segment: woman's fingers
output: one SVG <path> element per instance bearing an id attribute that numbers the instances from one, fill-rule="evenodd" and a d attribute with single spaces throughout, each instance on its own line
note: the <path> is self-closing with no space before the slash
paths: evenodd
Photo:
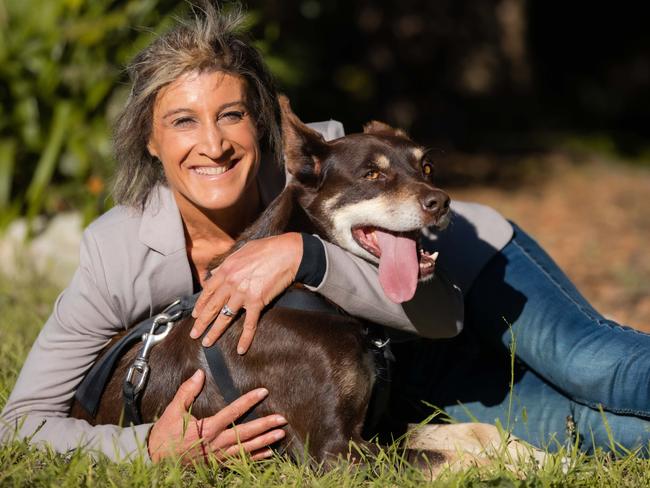
<path id="1" fill-rule="evenodd" d="M 224 430 L 211 442 L 210 446 L 214 449 L 222 449 L 235 444 L 245 442 L 272 431 L 277 433 L 278 428 L 287 424 L 287 420 L 280 415 L 269 415 L 264 417 L 240 424 Z M 279 432 L 284 432 L 281 428 Z"/>
<path id="2" fill-rule="evenodd" d="M 240 417 L 266 397 L 268 394 L 268 390 L 264 388 L 257 388 L 246 393 L 241 396 L 212 416 L 204 419 L 206 424 L 204 428 L 207 440 L 210 442 L 219 434 L 224 430 L 228 428 Z"/>
<path id="3" fill-rule="evenodd" d="M 213 270 L 212 274 L 205 282 L 201 293 L 196 302 L 191 315 L 195 318 L 197 318 L 216 291 L 220 288 L 225 276 L 217 273 Z"/>
<path id="4" fill-rule="evenodd" d="M 244 322 L 242 334 L 238 343 L 237 350 L 238 354 L 245 354 L 248 350 L 252 342 L 257 328 L 257 324 L 262 311 L 262 307 L 247 307 Z"/>
<path id="5" fill-rule="evenodd" d="M 234 422 L 268 395 L 268 390 L 260 387 L 243 395 L 212 416 L 197 420 L 187 414 L 189 408 L 202 389 L 205 378 L 203 371 L 198 371 L 180 386 L 176 394 L 159 419 L 154 423 L 148 438 L 148 450 L 152 460 L 156 462 L 165 456 L 182 455 L 188 463 L 191 459 L 201 458 L 214 451 L 218 456 L 231 455 L 237 452 L 240 444 L 246 452 L 258 451 L 275 442 L 285 435 L 279 427 L 286 424 L 286 420 L 278 415 L 271 415 L 235 426 Z M 263 450 L 256 454 L 264 457 Z"/>
<path id="6" fill-rule="evenodd" d="M 219 289 L 210 294 L 210 300 L 201 308 L 200 312 L 197 316 L 190 334 L 191 338 L 197 338 L 205 332 L 205 331 L 213 321 L 215 317 L 219 314 L 229 297 L 230 291 L 227 286 L 221 286 Z"/>
<path id="7" fill-rule="evenodd" d="M 187 412 L 193 402 L 200 392 L 203 386 L 205 378 L 205 375 L 203 371 L 199 369 L 187 380 L 181 384 L 174 397 L 170 405 L 173 405 L 184 413 Z"/>
<path id="8" fill-rule="evenodd" d="M 250 440 L 236 443 L 224 448 L 214 448 L 214 453 L 218 459 L 235 456 L 241 452 L 249 453 L 256 452 L 269 446 L 285 437 L 286 435 L 285 431 L 281 429 L 275 429 L 275 430 L 262 434 Z"/>
<path id="9" fill-rule="evenodd" d="M 197 433 L 187 427 L 188 409 L 203 387 L 205 376 L 202 370 L 197 370 L 192 377 L 182 383 L 175 395 L 151 429 L 147 442 L 148 451 L 152 461 L 156 462 L 162 458 L 171 455 L 180 453 L 197 440 Z"/>
<path id="10" fill-rule="evenodd" d="M 220 310 L 217 317 L 201 342 L 203 346 L 208 347 L 212 345 L 221 335 L 233 321 L 243 306 L 246 297 L 244 293 L 240 292 L 237 292 L 230 296 Z M 227 306 L 227 310 L 231 314 L 223 313 L 223 308 Z"/>
<path id="11" fill-rule="evenodd" d="M 302 257 L 302 238 L 299 233 L 291 233 L 250 241 L 226 258 L 205 283 L 204 290 L 198 300 L 192 313 L 196 320 L 190 336 L 196 338 L 203 334 L 210 324 L 215 321 L 211 331 L 204 337 L 206 346 L 213 344 L 219 336 L 233 321 L 219 313 L 226 304 L 236 313 L 240 307 L 246 309 L 247 315 L 244 334 L 239 343 L 238 351 L 241 355 L 249 348 L 254 336 L 258 319 L 263 307 L 285 290 L 293 282 Z"/>
<path id="12" fill-rule="evenodd" d="M 250 455 L 250 459 L 254 461 L 262 460 L 265 459 L 269 458 L 273 456 L 274 452 L 272 449 L 268 448 L 264 448 L 257 451 L 251 452 Z"/>

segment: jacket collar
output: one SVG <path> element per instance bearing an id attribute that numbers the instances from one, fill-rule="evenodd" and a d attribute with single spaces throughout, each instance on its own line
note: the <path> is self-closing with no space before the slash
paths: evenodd
<path id="1" fill-rule="evenodd" d="M 178 207 L 171 191 L 166 185 L 159 184 L 152 191 L 142 213 L 142 218 L 139 231 L 139 238 L 141 242 L 150 248 L 164 255 L 168 255 L 185 249 L 186 245 L 183 225 Z"/>

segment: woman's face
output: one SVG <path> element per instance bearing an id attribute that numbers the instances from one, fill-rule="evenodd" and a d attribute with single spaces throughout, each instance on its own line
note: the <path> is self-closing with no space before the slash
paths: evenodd
<path id="1" fill-rule="evenodd" d="M 187 204 L 209 211 L 228 209 L 245 202 L 248 190 L 256 188 L 254 182 L 259 165 L 260 151 L 256 128 L 246 103 L 246 86 L 242 78 L 221 72 L 191 72 L 183 75 L 160 91 L 154 103 L 152 133 L 147 147 L 151 154 L 161 160 L 168 183 L 182 210 Z"/>

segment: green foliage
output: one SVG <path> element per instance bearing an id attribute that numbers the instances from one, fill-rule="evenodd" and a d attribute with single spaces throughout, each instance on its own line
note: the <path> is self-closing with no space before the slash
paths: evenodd
<path id="1" fill-rule="evenodd" d="M 138 2 L 99 0 L 0 0 L 0 179 L 0 225 L 18 212 L 24 212 L 30 217 L 71 207 L 83 208 L 90 217 L 104 205 L 106 182 L 113 170 L 110 123 L 127 95 L 128 88 L 122 68 L 133 54 L 151 39 L 151 31 L 137 26 L 155 26 L 155 30 L 163 29 L 171 23 L 171 16 L 187 6 L 183 3 L 159 0 L 143 0 Z"/>

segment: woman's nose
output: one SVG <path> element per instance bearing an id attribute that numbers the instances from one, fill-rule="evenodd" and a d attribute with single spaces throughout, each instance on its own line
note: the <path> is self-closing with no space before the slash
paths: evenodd
<path id="1" fill-rule="evenodd" d="M 230 141 L 223 129 L 215 124 L 211 124 L 202 131 L 200 145 L 200 154 L 201 154 L 213 160 L 218 160 L 228 151 L 232 148 Z"/>

